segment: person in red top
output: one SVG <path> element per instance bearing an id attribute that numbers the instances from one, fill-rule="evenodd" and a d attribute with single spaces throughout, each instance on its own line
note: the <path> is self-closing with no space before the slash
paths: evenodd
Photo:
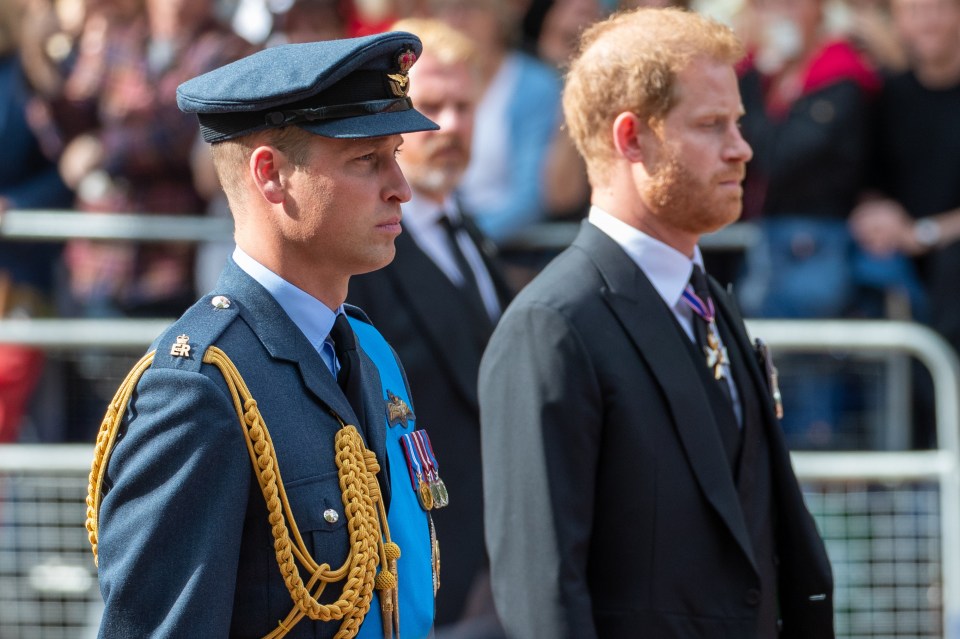
<path id="1" fill-rule="evenodd" d="M 882 314 L 883 288 L 895 280 L 910 280 L 909 265 L 903 261 L 882 262 L 858 252 L 847 227 L 847 217 L 856 205 L 864 184 L 868 157 L 868 128 L 870 105 L 881 86 L 880 76 L 850 41 L 830 34 L 824 23 L 824 0 L 751 0 L 741 21 L 741 32 L 748 43 L 748 54 L 740 66 L 740 90 L 746 111 L 741 130 L 754 151 L 744 185 L 744 218 L 758 223 L 761 240 L 746 252 L 744 273 L 736 287 L 744 315 L 755 317 L 806 318 L 866 317 Z M 793 446 L 835 447 L 846 434 L 840 420 L 846 396 L 837 375 L 825 374 L 819 361 L 808 361 L 807 355 L 781 359 L 781 368 L 792 373 L 784 379 L 785 415 L 783 425 Z"/>

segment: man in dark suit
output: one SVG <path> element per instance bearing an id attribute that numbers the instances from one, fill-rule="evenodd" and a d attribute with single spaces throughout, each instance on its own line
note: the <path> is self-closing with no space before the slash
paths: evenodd
<path id="1" fill-rule="evenodd" d="M 296 637 L 425 638 L 432 630 L 438 567 L 432 526 L 410 478 L 403 442 L 418 435 L 403 371 L 392 350 L 359 309 L 344 306 L 350 276 L 385 266 L 393 258 L 401 211 L 411 192 L 395 159 L 404 133 L 437 127 L 413 108 L 406 94 L 409 69 L 421 51 L 420 40 L 408 33 L 388 33 L 364 38 L 272 47 L 184 83 L 176 92 L 180 109 L 197 115 L 235 219 L 237 247 L 214 288 L 162 334 L 119 391 L 104 420 L 94 459 L 87 525 L 99 563 L 99 582 L 105 604 L 100 637 Z"/>
<path id="2" fill-rule="evenodd" d="M 397 351 L 405 367 L 415 399 L 414 411 L 420 425 L 428 431 L 437 454 L 444 460 L 440 473 L 450 493 L 449 506 L 432 511 L 439 538 L 447 541 L 442 548 L 441 588 L 437 600 L 437 629 L 474 614 L 486 582 L 486 562 L 483 540 L 482 500 L 477 382 L 480 358 L 509 293 L 498 268 L 491 243 L 483 238 L 459 206 L 453 194 L 469 161 L 474 109 L 479 90 L 476 48 L 465 35 L 435 20 L 402 20 L 394 28 L 415 33 L 424 41 L 424 54 L 411 71 L 411 97 L 417 109 L 441 125 L 439 130 L 407 134 L 398 160 L 412 188 L 412 199 L 403 205 L 403 233 L 396 239 L 397 257 L 387 268 L 352 279 L 347 300 L 363 308 Z M 493 615 L 487 594 L 487 610 Z"/>
<path id="3" fill-rule="evenodd" d="M 736 220 L 741 210 L 743 173 L 752 152 L 737 128 L 743 112 L 733 66 L 743 53 L 732 31 L 702 16 L 674 9 L 642 9 L 614 17 L 587 30 L 568 76 L 564 99 L 566 122 L 587 166 L 593 191 L 591 212 L 574 243 L 523 290 L 502 318 L 482 359 L 480 386 L 487 537 L 496 607 L 511 638 L 718 638 L 832 638 L 832 575 L 822 542 L 804 503 L 778 426 L 769 380 L 734 305 L 715 281 L 705 279 L 698 238 Z"/>

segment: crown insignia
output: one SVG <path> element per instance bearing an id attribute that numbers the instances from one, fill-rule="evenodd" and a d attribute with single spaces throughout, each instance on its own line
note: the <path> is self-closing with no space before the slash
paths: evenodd
<path id="1" fill-rule="evenodd" d="M 409 48 L 404 48 L 397 54 L 396 63 L 398 71 L 392 74 L 387 74 L 392 92 L 398 97 L 405 97 L 409 89 L 409 83 L 408 72 L 417 59 L 415 52 Z"/>

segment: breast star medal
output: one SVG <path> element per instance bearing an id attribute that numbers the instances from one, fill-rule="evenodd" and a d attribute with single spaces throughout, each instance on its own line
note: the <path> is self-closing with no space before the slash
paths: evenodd
<path id="1" fill-rule="evenodd" d="M 387 389 L 388 402 L 386 406 L 387 410 L 387 419 L 390 426 L 402 425 L 405 429 L 409 420 L 415 419 L 414 415 L 404 400 L 400 398 Z"/>

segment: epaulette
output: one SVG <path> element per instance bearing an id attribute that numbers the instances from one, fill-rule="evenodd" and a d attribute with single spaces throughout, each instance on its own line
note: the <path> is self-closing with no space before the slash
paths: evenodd
<path id="1" fill-rule="evenodd" d="M 158 338 L 154 342 L 151 349 L 156 351 L 153 361 L 152 368 L 170 368 L 192 372 L 199 372 L 204 354 L 209 346 L 213 344 L 233 321 L 239 316 L 240 307 L 238 303 L 224 295 L 210 294 L 201 299 L 192 306 Z"/>

